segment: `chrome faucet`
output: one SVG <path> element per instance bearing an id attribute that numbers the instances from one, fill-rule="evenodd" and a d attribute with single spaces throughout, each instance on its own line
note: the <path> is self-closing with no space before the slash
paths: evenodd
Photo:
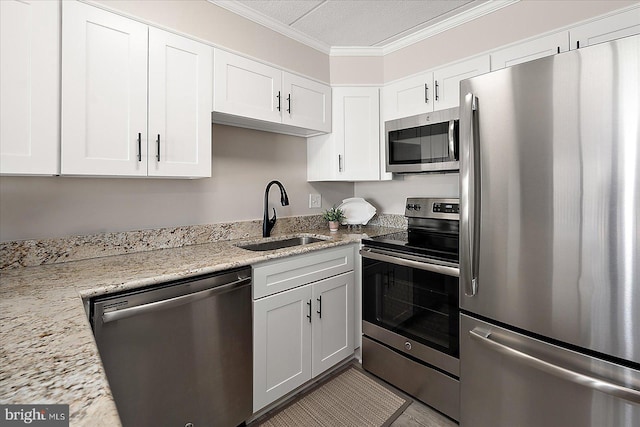
<path id="1" fill-rule="evenodd" d="M 276 222 L 276 211 L 274 207 L 273 210 L 274 216 L 269 220 L 268 211 L 268 199 L 270 187 L 275 184 L 279 187 L 281 194 L 281 202 L 282 206 L 286 206 L 290 204 L 288 198 L 285 188 L 279 181 L 275 180 L 268 183 L 265 191 L 264 202 L 263 232 L 263 237 L 269 237 L 270 233 Z"/>

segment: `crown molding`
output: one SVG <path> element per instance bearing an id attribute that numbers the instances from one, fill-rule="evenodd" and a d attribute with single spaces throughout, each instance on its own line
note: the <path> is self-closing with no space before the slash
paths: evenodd
<path id="1" fill-rule="evenodd" d="M 381 46 L 365 47 L 331 46 L 308 36 L 293 28 L 245 6 L 241 3 L 233 1 L 215 0 L 206 0 L 211 3 L 230 11 L 317 50 L 331 56 L 382 56 L 404 48 L 458 26 L 516 3 L 521 0 L 494 0 L 486 1 L 461 13 L 429 26 Z"/>
<path id="2" fill-rule="evenodd" d="M 287 25 L 273 19 L 263 14 L 245 6 L 244 4 L 235 1 L 223 0 L 206 0 L 209 2 L 243 17 L 274 31 L 326 54 L 330 54 L 331 48 L 332 47 L 316 39 L 312 38 L 301 32 Z"/>
<path id="3" fill-rule="evenodd" d="M 454 28 L 503 8 L 519 2 L 521 0 L 492 0 L 485 2 L 435 24 L 417 31 L 388 44 L 381 46 L 383 56 L 429 38 L 448 30 Z"/>
<path id="4" fill-rule="evenodd" d="M 384 49 L 381 47 L 355 47 L 339 46 L 335 46 L 330 48 L 330 56 L 334 57 L 349 56 L 358 56 L 373 57 L 371 56 L 379 57 L 384 56 Z"/>

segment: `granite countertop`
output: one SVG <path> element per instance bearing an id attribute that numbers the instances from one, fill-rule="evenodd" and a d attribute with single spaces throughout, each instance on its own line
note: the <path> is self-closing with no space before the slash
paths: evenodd
<path id="1" fill-rule="evenodd" d="M 0 278 L 0 404 L 70 404 L 70 426 L 116 426 L 120 424 L 83 303 L 83 298 L 161 283 L 179 278 L 219 271 L 269 260 L 357 242 L 364 237 L 384 234 L 398 230 L 381 227 L 364 227 L 359 234 L 344 229 L 332 234 L 325 230 L 314 230 L 305 234 L 326 236 L 328 240 L 307 245 L 262 252 L 249 251 L 235 246 L 240 240 L 225 241 L 143 252 L 1 271 Z M 257 239 L 242 239 L 249 242 Z"/>

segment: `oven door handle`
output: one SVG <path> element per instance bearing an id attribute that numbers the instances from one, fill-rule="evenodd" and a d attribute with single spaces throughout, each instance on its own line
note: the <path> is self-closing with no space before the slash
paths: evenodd
<path id="1" fill-rule="evenodd" d="M 434 264 L 407 259 L 394 254 L 393 256 L 381 253 L 368 248 L 360 250 L 360 254 L 364 258 L 376 260 L 407 267 L 423 270 L 454 277 L 459 277 L 459 268 Z"/>

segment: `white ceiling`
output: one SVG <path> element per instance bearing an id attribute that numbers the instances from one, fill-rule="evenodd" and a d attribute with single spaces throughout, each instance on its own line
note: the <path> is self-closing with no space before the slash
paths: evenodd
<path id="1" fill-rule="evenodd" d="M 415 42 L 417 36 L 424 38 L 465 22 L 512 3 L 517 0 L 342 0 L 208 0 L 216 4 L 322 51 L 331 52 L 346 48 L 356 48 L 373 51 L 395 50 L 394 46 Z"/>

